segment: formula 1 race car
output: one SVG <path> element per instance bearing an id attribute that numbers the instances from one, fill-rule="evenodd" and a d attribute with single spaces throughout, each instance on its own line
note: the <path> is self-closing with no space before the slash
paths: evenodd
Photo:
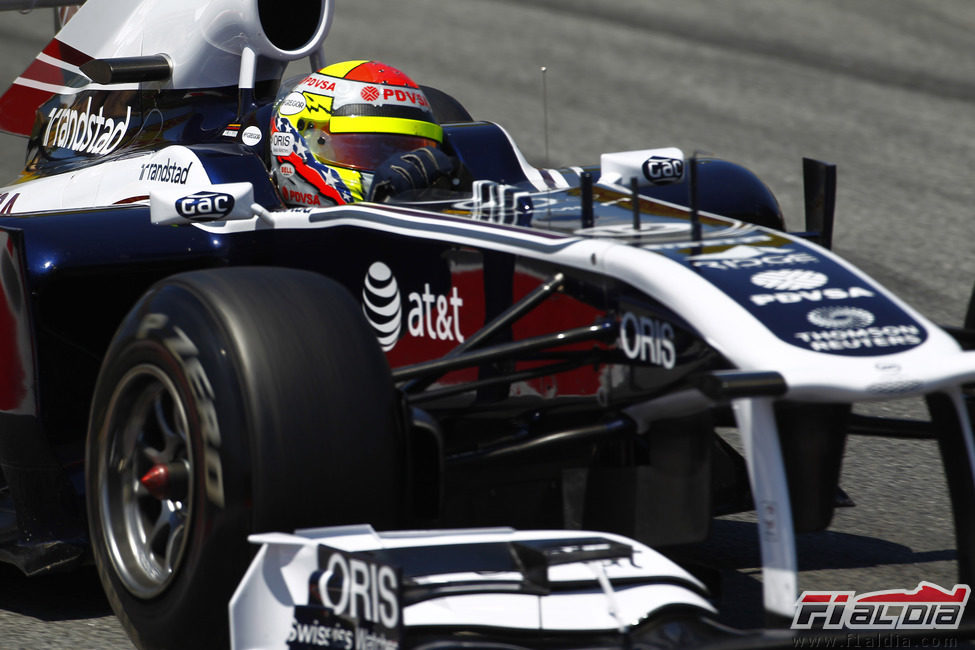
<path id="1" fill-rule="evenodd" d="M 422 88 L 444 129 L 444 150 L 461 161 L 471 184 L 399 194 L 387 201 L 288 209 L 269 174 L 269 121 L 287 62 L 309 57 L 317 70 L 332 14 L 331 0 L 302 0 L 300 25 L 285 23 L 269 0 L 88 1 L 0 99 L 0 129 L 30 137 L 23 175 L 0 191 L 0 558 L 31 574 L 72 568 L 92 554 L 110 602 L 133 640 L 142 647 L 209 647 L 227 643 L 226 607 L 252 556 L 248 534 L 322 526 L 370 524 L 377 531 L 497 526 L 574 531 L 567 546 L 585 549 L 590 530 L 633 539 L 626 553 L 659 559 L 649 548 L 704 541 L 714 515 L 755 509 L 759 519 L 765 609 L 771 620 L 792 620 L 797 591 L 794 531 L 823 530 L 832 518 L 846 436 L 852 429 L 894 434 L 916 425 L 939 436 L 953 505 L 961 582 L 971 584 L 975 562 L 975 445 L 962 386 L 975 380 L 969 334 L 938 327 L 830 250 L 835 168 L 805 160 L 807 232 L 787 234 L 776 199 L 755 175 L 737 164 L 667 148 L 605 153 L 596 165 L 558 169 L 532 167 L 500 125 L 475 120 L 447 92 Z M 914 397 L 926 398 L 931 422 L 909 424 L 852 414 L 852 403 Z M 542 537 L 508 531 L 490 543 L 525 542 L 527 558 L 559 556 Z M 545 560 L 519 585 L 541 585 L 538 568 L 555 582 L 558 563 Z M 410 559 L 391 556 L 358 565 L 378 574 Z M 388 546 L 339 541 L 334 546 L 348 553 Z M 738 428 L 742 452 L 717 433 L 726 426 Z M 608 573 L 592 589 L 644 576 Z M 709 605 L 694 600 L 693 617 L 708 617 Z"/>

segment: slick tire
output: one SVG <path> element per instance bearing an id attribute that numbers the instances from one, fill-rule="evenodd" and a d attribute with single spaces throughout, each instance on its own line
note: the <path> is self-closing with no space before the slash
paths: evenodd
<path id="1" fill-rule="evenodd" d="M 397 526 L 405 491 L 403 413 L 384 357 L 355 300 L 339 284 L 311 272 L 271 268 L 233 268 L 185 273 L 168 278 L 151 288 L 126 317 L 106 354 L 94 393 L 86 450 L 87 507 L 94 558 L 108 599 L 130 636 L 141 648 L 217 648 L 229 646 L 228 603 L 255 550 L 246 542 L 248 533 L 338 524 L 370 523 L 378 530 Z"/>

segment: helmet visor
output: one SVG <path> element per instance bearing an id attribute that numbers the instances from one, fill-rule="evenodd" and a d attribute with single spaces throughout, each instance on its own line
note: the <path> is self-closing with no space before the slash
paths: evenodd
<path id="1" fill-rule="evenodd" d="M 437 141 L 423 136 L 382 133 L 330 133 L 324 129 L 314 128 L 305 132 L 304 137 L 313 155 L 321 162 L 334 164 L 359 170 L 373 171 L 393 155 L 410 151 L 427 146 L 438 146 Z"/>

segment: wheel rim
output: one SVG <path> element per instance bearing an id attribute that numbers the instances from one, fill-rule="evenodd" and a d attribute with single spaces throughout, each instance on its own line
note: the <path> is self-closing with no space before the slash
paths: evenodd
<path id="1" fill-rule="evenodd" d="M 99 513 L 108 554 L 116 573 L 127 590 L 139 598 L 149 599 L 164 591 L 177 573 L 187 544 L 193 495 L 193 455 L 188 436 L 188 422 L 185 406 L 174 384 L 164 372 L 156 366 L 145 364 L 133 368 L 122 378 L 110 400 L 103 430 L 99 438 Z M 168 484 L 146 480 L 154 469 L 157 475 L 162 468 L 164 474 L 182 477 Z"/>

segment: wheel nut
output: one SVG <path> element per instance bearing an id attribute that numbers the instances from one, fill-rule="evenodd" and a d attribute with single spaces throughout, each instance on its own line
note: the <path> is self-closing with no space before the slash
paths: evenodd
<path id="1" fill-rule="evenodd" d="M 154 465 L 139 481 L 153 497 L 162 500 L 180 501 L 185 499 L 188 489 L 188 468 L 186 462 L 179 461 L 171 463 L 163 463 Z"/>

